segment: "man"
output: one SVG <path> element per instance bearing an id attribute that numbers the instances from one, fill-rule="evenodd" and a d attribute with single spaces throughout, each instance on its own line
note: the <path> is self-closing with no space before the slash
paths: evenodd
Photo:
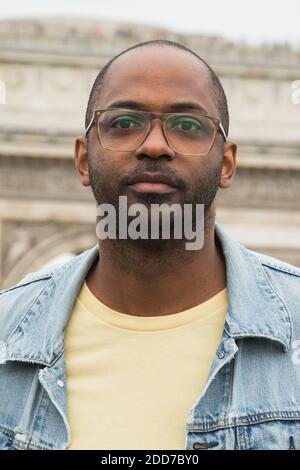
<path id="1" fill-rule="evenodd" d="M 100 237 L 97 245 L 60 266 L 30 274 L 16 285 L 0 294 L 1 383 L 0 388 L 0 449 L 292 449 L 300 447 L 300 367 L 297 358 L 297 342 L 300 337 L 299 306 L 300 269 L 275 259 L 252 251 L 231 239 L 215 220 L 215 196 L 218 188 L 227 188 L 233 181 L 236 168 L 236 145 L 227 139 L 229 122 L 226 99 L 221 83 L 212 69 L 192 51 L 170 41 L 150 41 L 130 48 L 111 60 L 98 76 L 91 91 L 86 114 L 86 135 L 75 140 L 75 161 L 81 183 L 92 188 L 98 208 L 108 203 L 120 214 L 120 197 L 125 196 L 129 208 L 138 203 L 150 209 L 154 204 L 204 207 L 204 240 L 201 249 L 186 249 L 186 237 L 163 239 L 161 222 L 158 238 Z M 98 222 L 104 214 L 97 210 Z M 175 228 L 175 214 L 170 225 Z"/>

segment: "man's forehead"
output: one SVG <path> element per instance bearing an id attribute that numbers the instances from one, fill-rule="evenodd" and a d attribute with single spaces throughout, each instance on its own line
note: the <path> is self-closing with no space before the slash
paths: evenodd
<path id="1" fill-rule="evenodd" d="M 167 104 L 175 101 L 196 102 L 204 107 L 209 107 L 211 111 L 215 113 L 216 109 L 213 87 L 207 67 L 196 57 L 186 51 L 172 47 L 157 47 L 147 46 L 132 50 L 117 58 L 110 68 L 104 81 L 103 89 L 101 93 L 101 104 L 105 107 L 110 105 L 113 101 L 125 99 L 143 102 L 149 100 L 149 106 L 154 101 Z"/>

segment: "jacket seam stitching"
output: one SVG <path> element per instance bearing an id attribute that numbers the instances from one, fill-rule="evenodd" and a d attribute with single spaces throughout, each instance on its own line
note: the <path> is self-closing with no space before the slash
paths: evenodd
<path id="1" fill-rule="evenodd" d="M 38 282 L 49 279 L 53 276 L 44 276 L 38 278 L 29 280 L 21 284 L 15 285 L 6 289 L 1 290 L 0 292 L 0 296 L 20 288 L 25 287 L 36 282 Z"/>
<path id="2" fill-rule="evenodd" d="M 28 442 L 28 446 L 30 446 L 32 441 L 32 436 L 34 432 L 34 426 L 36 418 L 38 415 L 39 410 L 41 406 L 42 401 L 45 391 L 38 380 L 39 386 L 42 388 L 40 395 L 38 398 L 38 402 L 36 407 L 35 408 L 33 416 L 31 421 L 31 425 L 29 426 L 28 433 L 29 438 Z M 36 371 L 37 377 L 39 380 L 39 371 L 42 369 L 40 368 L 42 367 L 38 366 Z"/>
<path id="3" fill-rule="evenodd" d="M 285 324 L 289 324 L 289 325 L 291 329 L 291 333 L 288 343 L 290 346 L 291 339 L 293 335 L 293 325 L 290 313 L 288 308 L 285 302 L 275 288 L 271 282 L 271 281 L 268 275 L 267 274 L 266 270 L 262 268 L 266 280 L 270 287 L 273 291 L 278 297 L 282 303 L 285 308 L 287 313 L 288 319 L 285 318 L 283 319 Z"/>
<path id="4" fill-rule="evenodd" d="M 239 418 L 236 422 L 232 424 L 214 425 L 206 427 L 200 427 L 190 428 L 186 430 L 189 432 L 211 432 L 224 429 L 233 429 L 237 427 L 252 426 L 252 425 L 263 424 L 268 422 L 277 421 L 300 421 L 300 413 L 299 416 L 289 417 L 279 416 L 275 416 L 268 418 L 263 418 L 251 421 L 239 421 L 244 417 Z"/>
<path id="5" fill-rule="evenodd" d="M 298 271 L 283 267 L 284 266 L 277 265 L 270 262 L 265 262 L 267 261 L 260 260 L 261 264 L 275 270 L 289 274 L 294 275 L 297 277 L 300 277 L 300 272 L 298 272 Z"/>
<path id="6" fill-rule="evenodd" d="M 7 428 L 3 426 L 0 426 L 0 431 L 8 437 L 9 439 L 13 440 L 15 434 L 14 431 Z"/>

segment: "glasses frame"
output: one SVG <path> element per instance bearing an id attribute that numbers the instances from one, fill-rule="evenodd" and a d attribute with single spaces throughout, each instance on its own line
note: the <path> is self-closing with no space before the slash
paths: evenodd
<path id="1" fill-rule="evenodd" d="M 91 129 L 93 125 L 97 122 L 97 138 L 100 146 L 107 150 L 119 151 L 124 152 L 128 152 L 137 150 L 144 142 L 147 138 L 150 132 L 151 128 L 151 123 L 153 118 L 159 118 L 162 122 L 162 126 L 164 137 L 169 147 L 176 153 L 182 155 L 200 156 L 204 156 L 208 154 L 211 150 L 215 142 L 216 135 L 219 130 L 224 137 L 225 143 L 227 140 L 227 136 L 221 121 L 217 118 L 200 112 L 196 113 L 191 112 L 187 113 L 180 112 L 178 113 L 173 113 L 151 112 L 139 110 L 124 108 L 104 108 L 102 109 L 98 109 L 94 111 L 91 119 L 85 131 L 85 137 L 87 137 L 88 133 Z M 107 111 L 118 111 L 137 112 L 147 117 L 148 128 L 143 139 L 140 144 L 136 147 L 132 149 L 128 150 L 117 149 L 105 147 L 101 141 L 99 127 L 99 119 L 100 115 Z M 167 137 L 166 128 L 166 123 L 167 119 L 171 116 L 179 116 L 181 115 L 202 116 L 207 118 L 211 120 L 214 126 L 214 133 L 211 144 L 207 152 L 203 153 L 192 154 L 179 152 L 175 150 L 169 142 Z M 150 121 L 149 116 L 152 118 Z"/>

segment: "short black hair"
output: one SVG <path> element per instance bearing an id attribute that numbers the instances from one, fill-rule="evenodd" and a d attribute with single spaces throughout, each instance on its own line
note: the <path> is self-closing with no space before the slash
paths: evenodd
<path id="1" fill-rule="evenodd" d="M 172 41 L 160 39 L 162 40 L 152 40 L 140 43 L 137 44 L 121 52 L 110 60 L 101 70 L 98 74 L 95 80 L 90 93 L 85 117 L 85 127 L 86 129 L 91 120 L 95 105 L 99 98 L 101 93 L 106 75 L 112 64 L 117 58 L 131 50 L 142 47 L 149 46 L 165 46 L 174 47 L 189 52 L 198 58 L 207 68 L 211 78 L 222 124 L 224 128 L 226 135 L 228 135 L 229 127 L 229 116 L 227 100 L 223 87 L 219 78 L 215 72 L 204 59 L 199 56 L 194 52 L 181 44 Z"/>

